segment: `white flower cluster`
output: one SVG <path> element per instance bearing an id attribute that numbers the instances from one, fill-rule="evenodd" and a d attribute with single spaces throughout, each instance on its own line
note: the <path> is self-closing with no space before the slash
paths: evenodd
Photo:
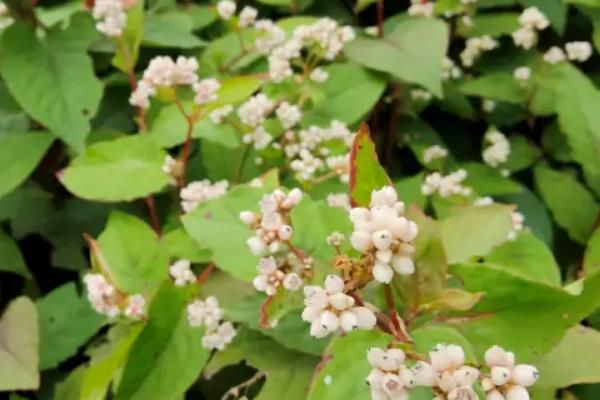
<path id="1" fill-rule="evenodd" d="M 486 400 L 529 400 L 530 396 L 526 388 L 533 385 L 536 381 L 539 375 L 537 369 L 533 366 L 525 364 L 521 364 L 515 365 L 515 358 L 514 353 L 506 351 L 498 346 L 493 346 L 485 352 L 485 360 L 490 372 L 484 375 L 481 383 L 483 389 L 486 393 Z"/>
<path id="2" fill-rule="evenodd" d="M 228 104 L 224 106 L 213 110 L 209 115 L 209 117 L 214 124 L 221 124 L 226 117 L 229 116 L 234 109 L 232 105 Z"/>
<path id="3" fill-rule="evenodd" d="M 514 32 L 512 34 L 513 41 L 516 46 L 526 49 L 530 49 L 537 43 L 538 37 L 538 31 L 541 31 L 545 29 L 551 24 L 543 13 L 541 13 L 537 7 L 529 7 L 524 10 L 520 16 L 519 19 L 520 28 Z"/>
<path id="4" fill-rule="evenodd" d="M 485 35 L 480 37 L 475 37 L 467 39 L 465 48 L 460 54 L 461 62 L 464 67 L 471 67 L 479 56 L 486 51 L 490 51 L 498 47 L 499 43 L 489 35 Z"/>
<path id="5" fill-rule="evenodd" d="M 511 218 L 512 228 L 509 232 L 507 238 L 507 240 L 511 241 L 515 240 L 518 234 L 518 232 L 522 231 L 524 228 L 524 219 L 525 219 L 524 215 L 517 211 L 513 211 L 511 214 Z"/>
<path id="6" fill-rule="evenodd" d="M 95 0 L 92 12 L 94 19 L 97 20 L 96 27 L 99 31 L 110 37 L 118 37 L 122 35 L 127 20 L 127 16 L 124 7 L 123 0 Z"/>
<path id="7" fill-rule="evenodd" d="M 350 132 L 344 123 L 335 120 L 327 127 L 311 126 L 307 129 L 303 129 L 297 132 L 289 131 L 283 136 L 284 144 L 283 149 L 286 156 L 290 161 L 290 168 L 297 173 L 299 180 L 310 180 L 323 173 L 334 172 L 345 184 L 349 179 L 350 166 L 349 159 L 349 149 L 355 134 Z M 339 148 L 341 144 L 346 152 L 342 154 L 331 154 L 331 148 Z"/>
<path id="8" fill-rule="evenodd" d="M 354 231 L 351 237 L 351 243 L 354 249 L 366 254 L 374 263 L 372 273 L 375 279 L 383 283 L 388 283 L 392 280 L 394 271 L 402 275 L 408 275 L 413 273 L 415 268 L 412 258 L 415 249 L 412 244 L 418 233 L 418 226 L 412 221 L 403 216 L 405 205 L 399 201 L 395 190 L 390 185 L 378 190 L 372 191 L 370 208 L 353 208 L 350 212 L 350 218 L 354 225 Z"/>
<path id="9" fill-rule="evenodd" d="M 305 298 L 304 301 L 305 307 L 302 313 L 302 319 L 311 324 L 310 331 L 310 335 L 316 338 L 322 338 L 339 330 L 342 332 L 348 332 L 358 328 L 368 330 L 372 329 L 376 324 L 376 317 L 372 310 L 366 307 L 360 306 L 354 306 L 355 302 L 354 298 L 344 293 L 344 281 L 340 277 L 333 275 L 328 275 L 325 280 L 324 287 L 316 286 L 305 286 L 304 291 Z"/>
<path id="10" fill-rule="evenodd" d="M 248 247 L 253 254 L 260 255 L 266 251 L 273 254 L 280 250 L 281 242 L 289 241 L 292 235 L 293 230 L 289 223 L 289 213 L 292 208 L 299 204 L 303 196 L 301 189 L 293 188 L 287 195 L 278 188 L 270 194 L 264 195 L 260 202 L 260 213 L 256 214 L 250 211 L 244 211 L 240 213 L 240 220 L 254 229 L 254 235 L 247 240 Z"/>
<path id="11" fill-rule="evenodd" d="M 106 279 L 102 274 L 96 273 L 89 273 L 84 276 L 83 280 L 86 286 L 89 301 L 94 309 L 98 312 L 112 318 L 119 316 L 122 312 L 127 318 L 138 319 L 145 315 L 146 300 L 142 295 L 138 294 L 125 297 L 112 285 Z"/>
<path id="12" fill-rule="evenodd" d="M 169 178 L 169 183 L 174 186 L 177 184 L 177 179 L 182 173 L 182 163 L 174 158 L 170 155 L 166 155 L 163 163 L 162 170 Z"/>
<path id="13" fill-rule="evenodd" d="M 185 286 L 196 281 L 196 277 L 191 268 L 191 261 L 184 259 L 180 259 L 169 266 L 169 274 L 174 280 L 175 285 L 180 287 Z"/>
<path id="14" fill-rule="evenodd" d="M 527 82 L 531 77 L 531 68 L 526 66 L 520 66 L 515 69 L 513 73 L 514 78 L 518 81 L 522 83 Z"/>
<path id="15" fill-rule="evenodd" d="M 222 0 L 218 2 L 216 7 L 217 13 L 221 19 L 225 20 L 229 20 L 235 14 L 236 8 L 236 4 L 234 1 L 228 0 Z"/>
<path id="16" fill-rule="evenodd" d="M 259 275 L 253 280 L 253 284 L 256 289 L 261 292 L 265 292 L 269 296 L 274 296 L 281 285 L 286 289 L 292 291 L 298 290 L 303 284 L 303 282 L 299 275 L 295 272 L 289 272 L 285 273 L 279 268 L 276 260 L 273 256 L 261 258 L 258 265 Z"/>
<path id="17" fill-rule="evenodd" d="M 190 212 L 197 207 L 201 203 L 221 197 L 227 192 L 229 184 L 228 180 L 223 180 L 212 183 L 208 180 L 204 180 L 191 182 L 180 191 L 181 202 L 181 206 L 185 213 Z"/>
<path id="18" fill-rule="evenodd" d="M 256 37 L 254 45 L 259 54 L 266 55 L 275 47 L 285 41 L 285 31 L 270 20 L 266 19 L 256 20 L 254 27 L 256 30 Z"/>
<path id="19" fill-rule="evenodd" d="M 462 183 L 467 176 L 467 173 L 463 168 L 445 176 L 441 175 L 439 172 L 435 172 L 426 176 L 425 181 L 421 188 L 422 193 L 427 196 L 437 193 L 444 198 L 454 195 L 467 196 L 471 195 L 472 189 L 463 185 Z"/>
<path id="20" fill-rule="evenodd" d="M 268 115 L 272 112 L 276 104 L 263 93 L 258 93 L 239 106 L 237 113 L 242 123 L 250 127 L 256 127 L 263 123 Z"/>
<path id="21" fill-rule="evenodd" d="M 551 64 L 556 64 L 567 59 L 579 62 L 585 62 L 590 58 L 593 52 L 591 44 L 585 41 L 577 41 L 573 42 L 570 42 L 565 45 L 566 54 L 560 47 L 554 46 L 549 49 L 544 55 L 544 60 Z"/>
<path id="22" fill-rule="evenodd" d="M 434 13 L 434 2 L 426 0 L 425 1 L 421 0 L 411 0 L 411 4 L 408 10 L 408 14 L 411 16 L 429 18 L 433 17 Z"/>
<path id="23" fill-rule="evenodd" d="M 14 23 L 14 19 L 11 16 L 8 7 L 2 2 L 0 2 L 0 31 L 4 30 L 6 28 Z"/>
<path id="24" fill-rule="evenodd" d="M 187 307 L 187 313 L 188 323 L 193 327 L 205 326 L 205 332 L 202 341 L 202 346 L 208 349 L 212 349 L 223 350 L 227 344 L 231 343 L 237 332 L 231 322 L 222 322 L 224 312 L 219 306 L 218 298 L 211 296 L 203 300 L 198 299 L 191 303 Z"/>
<path id="25" fill-rule="evenodd" d="M 457 79 L 462 76 L 462 72 L 460 68 L 452 59 L 445 55 L 442 65 L 442 78 L 446 81 L 452 79 Z"/>
<path id="26" fill-rule="evenodd" d="M 434 145 L 427 147 L 424 151 L 423 156 L 423 160 L 425 164 L 430 164 L 433 160 L 440 159 L 447 157 L 448 153 L 447 149 L 439 145 Z"/>
<path id="27" fill-rule="evenodd" d="M 511 149 L 509 141 L 503 133 L 492 127 L 484 136 L 484 142 L 486 145 L 482 153 L 482 158 L 486 164 L 494 168 L 506 162 L 510 154 Z"/>
<path id="28" fill-rule="evenodd" d="M 151 60 L 136 88 L 132 93 L 129 100 L 130 104 L 145 109 L 150 106 L 150 98 L 156 94 L 159 87 L 173 87 L 179 85 L 191 85 L 195 93 L 195 101 L 199 106 L 216 100 L 220 84 L 217 80 L 210 78 L 200 81 L 197 75 L 198 63 L 194 57 L 187 58 L 180 55 L 175 61 L 170 57 L 166 56 L 157 56 Z"/>
<path id="29" fill-rule="evenodd" d="M 427 102 L 432 99 L 432 95 L 429 91 L 416 88 L 418 89 L 413 89 L 410 91 L 411 99 L 415 100 L 416 101 Z"/>
<path id="30" fill-rule="evenodd" d="M 287 130 L 293 127 L 301 120 L 302 116 L 302 112 L 300 108 L 296 105 L 290 105 L 287 101 L 283 101 L 278 107 L 275 112 L 277 117 L 280 121 L 283 128 Z"/>
<path id="31" fill-rule="evenodd" d="M 415 378 L 413 372 L 404 364 L 406 357 L 404 352 L 400 349 L 393 348 L 385 350 L 377 347 L 368 349 L 367 358 L 372 369 L 366 380 L 367 383 L 370 387 L 372 400 L 408 400 L 410 395 L 410 389 L 415 386 Z"/>
<path id="32" fill-rule="evenodd" d="M 433 388 L 435 396 L 432 400 L 477 400 L 478 396 L 471 386 L 478 380 L 480 370 L 464 364 L 465 358 L 464 351 L 460 346 L 452 344 L 447 345 L 443 344 L 437 344 L 433 351 L 429 352 L 429 362 L 419 361 L 413 366 L 412 371 L 414 375 L 415 383 L 420 386 L 428 386 Z"/>
<path id="33" fill-rule="evenodd" d="M 483 99 L 482 104 L 482 110 L 487 113 L 490 113 L 494 111 L 497 105 L 496 101 L 489 99 Z"/>

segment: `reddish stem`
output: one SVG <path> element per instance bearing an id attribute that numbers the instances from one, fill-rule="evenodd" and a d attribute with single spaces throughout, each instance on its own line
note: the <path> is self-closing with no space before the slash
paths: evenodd
<path id="1" fill-rule="evenodd" d="M 316 379 L 318 375 L 323 369 L 327 363 L 333 359 L 333 355 L 331 354 L 323 354 L 322 358 L 316 366 L 313 373 L 310 386 L 311 388 L 314 386 Z"/>
<path id="2" fill-rule="evenodd" d="M 398 316 L 395 309 L 392 291 L 390 284 L 386 284 L 384 287 L 384 293 L 388 315 L 393 326 L 396 331 L 400 331 L 400 324 L 398 320 Z"/>
<path id="3" fill-rule="evenodd" d="M 301 251 L 290 242 L 289 241 L 285 241 L 286 244 L 289 250 L 302 262 L 306 261 L 305 260 L 305 258 Z"/>
<path id="4" fill-rule="evenodd" d="M 158 216 L 154 199 L 150 194 L 146 199 L 146 203 L 148 208 L 151 220 L 152 225 L 154 230 L 159 237 L 162 235 L 160 223 Z"/>
<path id="5" fill-rule="evenodd" d="M 269 322 L 268 309 L 269 305 L 274 301 L 275 297 L 274 296 L 270 296 L 265 299 L 261 305 L 260 310 L 260 316 L 259 323 L 261 328 L 266 329 L 270 329 L 271 327 Z"/>
<path id="6" fill-rule="evenodd" d="M 384 0 L 377 0 L 377 32 L 379 37 L 382 38 L 384 35 L 383 23 L 384 21 Z"/>
<path id="7" fill-rule="evenodd" d="M 197 280 L 197 284 L 201 285 L 205 282 L 216 269 L 215 264 L 211 263 L 207 265 L 207 267 L 198 275 Z"/>

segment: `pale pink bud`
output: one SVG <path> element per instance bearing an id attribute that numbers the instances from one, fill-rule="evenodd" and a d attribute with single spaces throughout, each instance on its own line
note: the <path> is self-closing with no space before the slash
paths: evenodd
<path id="1" fill-rule="evenodd" d="M 537 380 L 539 376 L 538 370 L 533 366 L 524 364 L 520 364 L 515 366 L 512 372 L 512 376 L 511 380 L 518 385 L 526 387 L 533 385 Z"/>

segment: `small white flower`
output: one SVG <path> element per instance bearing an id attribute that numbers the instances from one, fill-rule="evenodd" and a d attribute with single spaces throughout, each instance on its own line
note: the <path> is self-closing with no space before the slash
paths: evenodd
<path id="1" fill-rule="evenodd" d="M 473 66 L 474 62 L 482 53 L 493 50 L 499 46 L 499 43 L 489 35 L 485 35 L 480 37 L 475 37 L 467 39 L 465 48 L 460 54 L 461 61 L 464 67 L 469 67 Z"/>
<path id="2" fill-rule="evenodd" d="M 445 81 L 452 79 L 457 79 L 462 76 L 462 72 L 453 60 L 446 56 L 445 57 L 442 64 L 442 76 Z"/>
<path id="3" fill-rule="evenodd" d="M 125 27 L 127 18 L 122 0 L 95 0 L 92 10 L 92 15 L 97 22 L 95 27 L 100 31 L 109 37 L 114 38 L 121 36 Z M 0 23 L 6 26 L 6 22 L 0 19 Z M 5 14 L 0 11 L 0 15 Z M 1 5 L 5 7 L 4 4 Z"/>
<path id="4" fill-rule="evenodd" d="M 585 62 L 591 57 L 592 53 L 592 46 L 589 42 L 583 41 L 573 41 L 575 42 L 570 42 L 565 45 L 566 52 L 569 60 L 581 62 Z"/>
<path id="5" fill-rule="evenodd" d="M 543 57 L 545 61 L 551 64 L 556 64 L 565 60 L 566 56 L 563 50 L 558 47 L 554 46 L 553 46 L 545 53 Z"/>
<path id="6" fill-rule="evenodd" d="M 250 26 L 254 24 L 255 21 L 258 14 L 258 10 L 253 7 L 249 6 L 245 6 L 242 10 L 239 15 L 239 25 L 241 28 L 245 28 Z"/>
<path id="7" fill-rule="evenodd" d="M 11 16 L 8 7 L 2 2 L 0 2 L 0 31 L 4 30 L 6 28 L 14 23 L 14 19 Z"/>
<path id="8" fill-rule="evenodd" d="M 187 213 L 192 211 L 200 204 L 223 196 L 227 191 L 229 185 L 228 181 L 224 180 L 216 182 L 214 184 L 207 180 L 190 182 L 187 186 L 182 189 L 180 193 L 182 209 Z"/>
<path id="9" fill-rule="evenodd" d="M 224 322 L 214 329 L 207 331 L 203 337 L 201 342 L 203 347 L 212 350 L 223 350 L 227 344 L 231 343 L 236 334 L 236 330 L 230 322 Z"/>
<path id="10" fill-rule="evenodd" d="M 276 25 L 271 20 L 263 19 L 255 21 L 254 26 L 257 31 L 257 37 L 255 41 L 255 47 L 259 54 L 266 55 L 276 46 L 282 43 L 285 39 L 285 33 L 282 28 Z"/>
<path id="11" fill-rule="evenodd" d="M 191 269 L 191 263 L 189 260 L 181 259 L 172 264 L 169 268 L 170 275 L 174 280 L 176 286 L 184 286 L 190 283 L 195 283 L 196 277 Z"/>
<path id="12" fill-rule="evenodd" d="M 443 198 L 448 197 L 453 195 L 468 196 L 472 193 L 472 189 L 463 185 L 462 183 L 467 176 L 467 171 L 461 169 L 445 176 L 441 175 L 438 171 L 426 176 L 425 181 L 421 188 L 422 193 L 427 196 L 437 193 Z"/>
<path id="13" fill-rule="evenodd" d="M 220 0 L 217 4 L 216 9 L 217 7 L 217 12 L 220 18 L 224 20 L 229 20 L 235 14 L 236 8 L 236 4 L 234 1 L 228 0 Z"/>
<path id="14" fill-rule="evenodd" d="M 425 90 L 421 89 L 411 89 L 410 94 L 412 99 L 418 101 L 427 102 L 432 99 L 432 94 L 429 92 Z"/>
<path id="15" fill-rule="evenodd" d="M 124 311 L 124 315 L 130 318 L 134 319 L 138 319 L 144 316 L 145 312 L 146 302 L 145 298 L 139 294 L 135 294 L 137 295 L 132 295 L 127 298 L 127 304 Z"/>
<path id="16" fill-rule="evenodd" d="M 273 101 L 268 98 L 265 94 L 261 93 L 253 96 L 239 107 L 237 112 L 241 122 L 248 126 L 255 127 L 263 123 L 266 117 L 272 112 L 274 105 Z"/>
<path id="17" fill-rule="evenodd" d="M 427 18 L 433 17 L 434 13 L 434 1 L 427 1 L 423 2 L 420 0 L 411 0 L 411 5 L 408 10 L 408 14 L 411 16 Z"/>
<path id="18" fill-rule="evenodd" d="M 491 129 L 485 134 L 484 141 L 487 144 L 482 153 L 482 157 L 485 163 L 494 168 L 495 168 L 507 161 L 511 150 L 510 143 L 504 134 L 495 129 Z"/>
<path id="19" fill-rule="evenodd" d="M 86 286 L 89 300 L 92 306 L 97 312 L 113 318 L 119 315 L 121 311 L 117 303 L 117 291 L 106 279 L 102 274 L 94 273 L 89 273 L 84 276 L 83 280 Z"/>
<path id="20" fill-rule="evenodd" d="M 482 388 L 486 393 L 487 399 L 496 400 L 528 400 L 530 397 L 526 388 L 533 385 L 536 381 L 539 375 L 538 371 L 534 366 L 523 364 L 515 365 L 515 357 L 512 352 L 508 352 L 498 346 L 493 346 L 485 352 L 485 360 L 490 372 L 485 374 L 481 383 Z"/>
<path id="21" fill-rule="evenodd" d="M 514 78 L 517 80 L 522 82 L 527 81 L 531 78 L 531 68 L 526 66 L 523 66 L 516 68 L 513 73 Z"/>
<path id="22" fill-rule="evenodd" d="M 221 85 L 216 79 L 211 78 L 207 79 L 204 79 L 194 84 L 193 87 L 195 94 L 194 100 L 196 104 L 201 105 L 212 102 L 216 101 L 218 97 L 217 93 Z"/>
<path id="23" fill-rule="evenodd" d="M 536 7 L 530 7 L 525 9 L 519 17 L 519 22 L 521 26 L 531 28 L 531 29 L 542 30 L 546 29 L 550 24 L 550 22 L 544 14 Z"/>
<path id="24" fill-rule="evenodd" d="M 209 115 L 209 117 L 214 124 L 221 124 L 226 117 L 233 111 L 233 106 L 229 104 L 228 104 L 224 106 L 216 109 L 212 111 Z"/>
<path id="25" fill-rule="evenodd" d="M 285 101 L 278 106 L 275 112 L 284 129 L 289 129 L 296 125 L 300 121 L 302 117 L 302 113 L 300 109 L 297 105 L 292 105 Z"/>
<path id="26" fill-rule="evenodd" d="M 323 68 L 317 67 L 310 73 L 309 77 L 312 81 L 321 83 L 326 81 L 328 79 L 329 75 Z"/>
<path id="27" fill-rule="evenodd" d="M 433 160 L 438 159 L 442 159 L 447 157 L 448 153 L 447 149 L 439 145 L 434 145 L 425 149 L 423 155 L 423 160 L 425 164 L 430 164 Z"/>
<path id="28" fill-rule="evenodd" d="M 482 110 L 487 113 L 490 113 L 494 111 L 497 105 L 496 101 L 489 99 L 484 99 L 482 102 Z"/>
<path id="29" fill-rule="evenodd" d="M 525 26 L 518 29 L 511 34 L 513 39 L 514 44 L 519 47 L 526 49 L 530 49 L 536 44 L 538 39 L 538 35 L 536 31 L 529 27 Z"/>
<path id="30" fill-rule="evenodd" d="M 286 274 L 283 280 L 283 284 L 284 288 L 288 290 L 293 291 L 299 290 L 302 286 L 303 282 L 299 275 L 293 272 Z"/>
<path id="31" fill-rule="evenodd" d="M 223 311 L 219 306 L 218 298 L 211 296 L 203 300 L 198 299 L 194 301 L 187 306 L 187 316 L 190 326 L 194 327 L 205 326 L 208 331 L 216 328 L 223 317 Z"/>

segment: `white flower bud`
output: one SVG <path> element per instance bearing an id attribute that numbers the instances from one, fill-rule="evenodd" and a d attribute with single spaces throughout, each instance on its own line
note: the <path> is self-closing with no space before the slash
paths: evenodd
<path id="1" fill-rule="evenodd" d="M 454 389 L 448 393 L 447 398 L 449 400 L 478 400 L 479 398 L 477 394 L 472 387 L 468 386 L 462 386 Z"/>
<path id="2" fill-rule="evenodd" d="M 273 213 L 264 214 L 262 217 L 261 222 L 261 227 L 268 230 L 277 230 L 280 228 L 282 221 L 281 215 L 277 212 L 273 212 Z"/>
<path id="3" fill-rule="evenodd" d="M 373 368 L 369 374 L 366 380 L 367 384 L 372 388 L 377 388 L 381 387 L 382 381 L 385 374 L 384 372 L 377 368 Z"/>
<path id="4" fill-rule="evenodd" d="M 505 351 L 504 349 L 499 346 L 495 345 L 488 349 L 485 354 L 485 359 L 486 363 L 490 368 L 496 366 L 506 367 L 512 369 L 514 365 L 515 360 L 514 353 Z"/>
<path id="5" fill-rule="evenodd" d="M 329 302 L 331 306 L 338 310 L 342 311 L 348 309 L 354 305 L 354 300 L 352 297 L 340 292 L 333 294 L 329 296 Z"/>
<path id="6" fill-rule="evenodd" d="M 414 273 L 415 269 L 414 262 L 410 257 L 404 256 L 397 256 L 397 255 L 392 258 L 391 263 L 392 266 L 395 271 L 402 275 L 409 275 Z"/>
<path id="7" fill-rule="evenodd" d="M 298 204 L 299 204 L 302 199 L 303 195 L 303 193 L 300 189 L 296 188 L 295 188 L 290 191 L 282 204 L 283 208 L 289 208 L 293 207 Z"/>
<path id="8" fill-rule="evenodd" d="M 363 252 L 367 251 L 371 245 L 371 235 L 365 231 L 360 230 L 358 231 L 354 231 L 351 236 L 350 240 L 352 247 L 358 251 Z"/>
<path id="9" fill-rule="evenodd" d="M 365 208 L 359 207 L 355 208 L 352 208 L 349 213 L 349 217 L 350 219 L 354 224 L 368 222 L 370 219 L 371 214 L 369 210 Z"/>
<path id="10" fill-rule="evenodd" d="M 449 392 L 456 388 L 458 384 L 455 378 L 452 373 L 448 372 L 443 372 L 439 374 L 438 373 L 437 381 L 437 385 L 441 390 L 445 392 Z"/>
<path id="11" fill-rule="evenodd" d="M 293 230 L 291 226 L 287 225 L 281 225 L 279 228 L 278 235 L 281 240 L 286 241 L 290 239 L 293 233 Z"/>
<path id="12" fill-rule="evenodd" d="M 382 349 L 377 347 L 372 347 L 367 350 L 367 359 L 369 363 L 372 367 L 380 369 L 386 355 L 386 351 Z"/>
<path id="13" fill-rule="evenodd" d="M 263 275 L 259 275 L 254 278 L 253 283 L 253 285 L 257 291 L 263 292 L 266 291 L 268 286 L 266 277 Z"/>
<path id="14" fill-rule="evenodd" d="M 493 391 L 489 391 L 486 395 L 486 400 L 505 400 L 505 397 L 497 390 L 491 390 Z"/>
<path id="15" fill-rule="evenodd" d="M 395 348 L 391 348 L 393 349 L 388 349 L 386 353 L 388 357 L 392 359 L 397 363 L 398 367 L 398 368 L 404 363 L 405 359 L 405 354 L 403 350 Z"/>
<path id="16" fill-rule="evenodd" d="M 423 361 L 417 361 L 412 369 L 415 379 L 415 384 L 419 386 L 428 386 L 430 387 L 434 385 L 436 381 L 436 372 L 434 368 L 429 364 Z"/>
<path id="17" fill-rule="evenodd" d="M 451 367 L 456 368 L 460 367 L 464 362 L 465 357 L 463 349 L 459 346 L 457 345 L 451 344 L 446 346 L 446 350 L 448 355 L 450 359 Z"/>
<path id="18" fill-rule="evenodd" d="M 410 232 L 409 221 L 404 217 L 397 217 L 390 220 L 388 226 L 394 236 L 400 238 L 401 240 L 405 240 L 404 238 L 410 237 Z"/>
<path id="19" fill-rule="evenodd" d="M 377 260 L 383 263 L 390 263 L 393 254 L 391 250 L 387 249 L 389 250 L 378 250 L 375 254 Z"/>
<path id="20" fill-rule="evenodd" d="M 469 366 L 463 366 L 456 370 L 453 375 L 456 381 L 459 386 L 470 386 L 476 381 L 479 376 L 479 370 L 473 367 Z"/>
<path id="21" fill-rule="evenodd" d="M 386 229 L 380 230 L 373 233 L 371 237 L 373 243 L 377 249 L 382 250 L 387 250 L 392 242 L 392 235 L 390 231 Z"/>
<path id="22" fill-rule="evenodd" d="M 495 386 L 501 386 L 507 383 L 511 378 L 511 369 L 504 367 L 493 367 L 490 373 L 490 377 L 492 381 Z"/>
<path id="23" fill-rule="evenodd" d="M 314 322 L 320 316 L 322 309 L 323 308 L 312 307 L 314 306 L 308 306 L 310 307 L 305 307 L 303 311 L 301 316 L 303 321 L 308 322 Z"/>
<path id="24" fill-rule="evenodd" d="M 357 328 L 358 326 L 358 319 L 356 315 L 351 311 L 345 311 L 340 314 L 340 326 L 343 331 L 348 332 L 353 330 Z"/>
<path id="25" fill-rule="evenodd" d="M 393 271 L 391 267 L 387 264 L 376 262 L 373 268 L 372 273 L 374 278 L 378 281 L 382 283 L 388 283 L 392 281 L 393 275 Z"/>
<path id="26" fill-rule="evenodd" d="M 390 396 L 393 396 L 397 394 L 402 391 L 404 386 L 398 375 L 393 374 L 389 373 L 383 377 L 382 382 L 382 387 L 384 392 Z"/>
<path id="27" fill-rule="evenodd" d="M 299 275 L 295 273 L 291 272 L 291 273 L 286 274 L 283 280 L 283 284 L 286 290 L 295 291 L 301 288 L 303 283 L 303 282 Z"/>
<path id="28" fill-rule="evenodd" d="M 265 250 L 266 246 L 264 242 L 261 238 L 254 236 L 250 238 L 246 242 L 251 252 L 255 255 L 259 255 Z"/>
<path id="29" fill-rule="evenodd" d="M 320 320 L 320 322 L 324 329 L 325 329 L 330 332 L 334 332 L 338 329 L 340 325 L 340 320 L 333 312 L 326 310 L 321 313 Z"/>
<path id="30" fill-rule="evenodd" d="M 539 376 L 538 370 L 534 366 L 523 364 L 519 364 L 514 367 L 512 373 L 511 381 L 521 386 L 528 387 L 534 384 L 537 380 Z"/>
<path id="31" fill-rule="evenodd" d="M 228 0 L 222 0 L 217 3 L 217 12 L 220 18 L 224 20 L 228 20 L 232 17 L 236 10 L 236 4 L 234 1 Z"/>
<path id="32" fill-rule="evenodd" d="M 404 384 L 404 386 L 410 388 L 414 386 L 415 384 L 415 377 L 411 370 L 405 367 L 404 367 L 400 369 L 399 375 Z"/>
<path id="33" fill-rule="evenodd" d="M 321 288 L 317 286 L 304 286 L 304 294 L 305 296 L 304 303 L 306 307 L 315 307 L 321 309 L 325 308 L 329 305 L 329 301 L 327 293 Z"/>
<path id="34" fill-rule="evenodd" d="M 505 396 L 506 400 L 529 400 L 530 398 L 528 391 L 522 386 L 518 386 L 514 385 L 516 386 L 512 386 L 505 392 Z"/>
<path id="35" fill-rule="evenodd" d="M 320 320 L 320 318 L 317 318 L 311 323 L 310 334 L 313 338 L 314 337 L 318 339 L 323 338 L 329 334 L 329 331 L 325 328 L 323 326 Z"/>
<path id="36" fill-rule="evenodd" d="M 366 307 L 354 307 L 352 311 L 356 314 L 358 322 L 358 327 L 361 329 L 369 330 L 374 328 L 377 322 L 374 312 Z"/>
<path id="37" fill-rule="evenodd" d="M 390 186 L 385 186 L 378 190 L 373 191 L 371 197 L 371 206 L 384 205 L 391 207 L 393 207 L 398 200 L 396 191 Z"/>
<path id="38" fill-rule="evenodd" d="M 256 217 L 254 213 L 250 211 L 242 211 L 239 215 L 240 220 L 246 225 L 250 225 L 256 222 Z"/>
<path id="39" fill-rule="evenodd" d="M 332 294 L 339 293 L 343 292 L 344 288 L 344 283 L 343 279 L 336 275 L 328 275 L 325 280 L 324 286 L 327 293 Z"/>

